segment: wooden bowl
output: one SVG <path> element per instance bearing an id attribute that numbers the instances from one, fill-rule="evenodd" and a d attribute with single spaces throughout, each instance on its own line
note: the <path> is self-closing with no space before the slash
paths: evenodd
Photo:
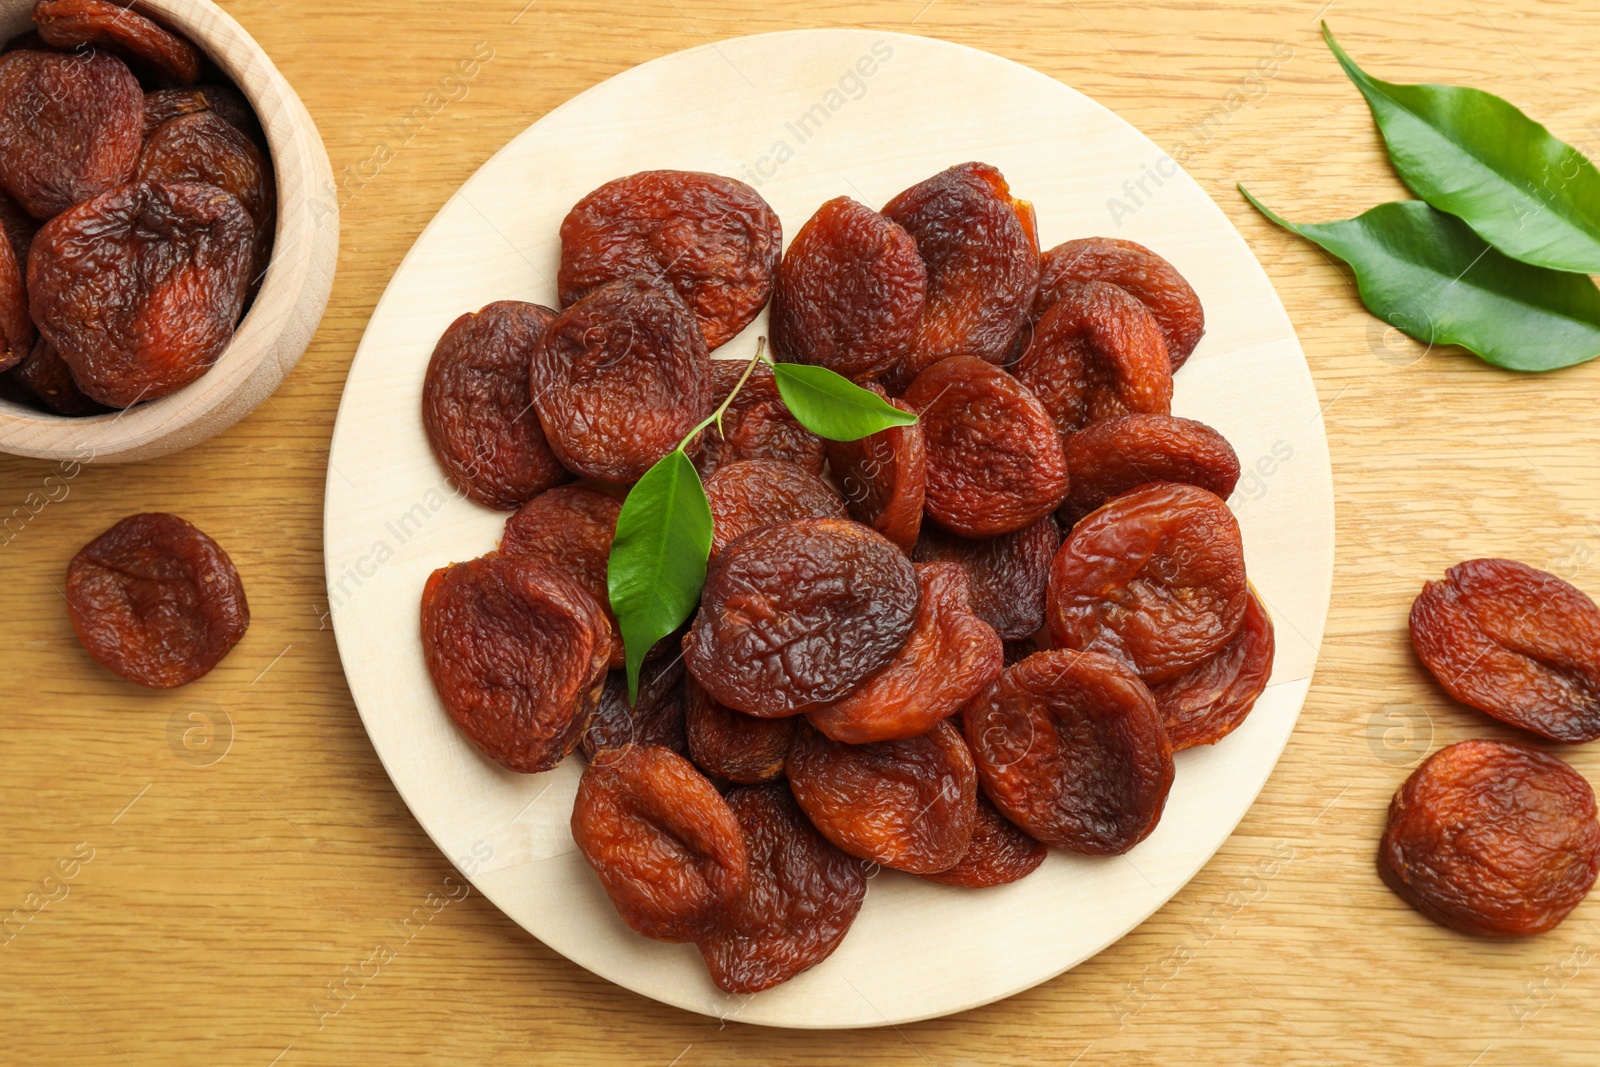
<path id="1" fill-rule="evenodd" d="M 194 43 L 247 96 L 265 132 L 276 178 L 278 209 L 273 257 L 259 293 L 229 343 L 209 371 L 196 381 L 167 396 L 118 412 L 86 418 L 61 417 L 0 399 L 0 451 L 31 457 L 119 462 L 154 458 L 190 447 L 232 426 L 268 397 L 297 362 L 316 330 L 330 293 L 338 251 L 338 206 L 330 163 L 316 127 L 300 99 L 263 50 L 236 21 L 210 0 L 142 0 L 143 6 Z M 32 0 L 0 0 L 0 40 L 7 40 L 31 27 Z"/>

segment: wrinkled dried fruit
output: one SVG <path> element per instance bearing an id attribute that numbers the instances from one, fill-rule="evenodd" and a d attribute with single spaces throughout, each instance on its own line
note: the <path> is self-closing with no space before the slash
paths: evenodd
<path id="1" fill-rule="evenodd" d="M 877 530 L 909 553 L 915 545 L 921 528 L 926 486 L 926 445 L 921 424 L 893 427 L 851 442 L 829 441 L 826 446 L 830 469 L 841 487 L 850 512 L 857 520 Z M 890 404 L 904 411 L 913 410 L 901 400 L 887 399 Z M 867 387 L 883 396 L 882 388 L 871 383 Z"/>
<path id="2" fill-rule="evenodd" d="M 1379 854 L 1379 872 L 1387 885 L 1421 913 L 1446 926 L 1470 934 L 1507 937 L 1541 934 L 1555 927 L 1586 897 L 1600 871 L 1600 832 L 1594 792 L 1586 780 L 1558 758 L 1521 744 L 1469 739 L 1436 752 L 1409 777 L 1392 800 Z"/>
<path id="3" fill-rule="evenodd" d="M 608 674 L 596 711 L 579 743 L 585 757 L 592 761 L 602 752 L 633 744 L 660 746 L 686 756 L 684 672 L 681 659 L 671 658 L 647 663 L 642 668 L 636 701 L 629 706 L 626 672 L 614 669 Z"/>
<path id="4" fill-rule="evenodd" d="M 1036 324 L 1031 343 L 1013 370 L 1018 380 L 1036 394 L 1062 433 L 1069 433 L 1105 419 L 1129 413 L 1168 414 L 1173 388 L 1170 363 L 1156 319 L 1138 300 L 1116 286 L 1098 281 L 1064 289 L 1060 298 Z"/>
<path id="5" fill-rule="evenodd" d="M 892 376 L 902 385 L 929 367 L 950 356 L 967 356 L 999 364 L 1027 319 L 1039 281 L 1040 259 L 1034 211 L 1030 203 L 1013 198 L 1000 171 L 979 162 L 955 166 L 899 194 L 884 207 L 882 215 L 903 227 L 915 242 L 926 268 L 926 300 L 912 349 Z"/>
<path id="6" fill-rule="evenodd" d="M 795 715 L 841 698 L 892 661 L 912 631 L 919 597 L 915 571 L 902 553 L 886 538 L 850 520 L 822 518 L 779 523 L 748 533 L 716 556 L 709 565 L 700 611 L 683 645 L 688 671 L 714 699 L 734 709 L 764 717 Z"/>
<path id="7" fill-rule="evenodd" d="M 612 627 L 611 668 L 623 665 L 623 642 L 609 603 L 608 578 L 609 556 L 622 503 L 608 493 L 582 486 L 560 486 L 538 494 L 508 519 L 499 548 L 501 556 L 538 558 L 578 581 L 603 609 Z"/>
<path id="8" fill-rule="evenodd" d="M 907 403 L 918 412 L 926 444 L 926 511 L 950 531 L 969 537 L 988 537 L 1020 530 L 1054 511 L 1068 492 L 1068 475 L 1060 436 L 1040 401 L 1006 372 L 968 355 L 942 361 L 920 374 L 904 395 Z"/>
<path id="9" fill-rule="evenodd" d="M 577 581 L 542 561 L 524 558 L 486 557 L 434 570 L 422 595 L 422 635 L 426 662 L 442 703 L 454 722 L 485 755 L 513 771 L 532 773 L 551 769 L 577 745 L 598 703 L 611 650 L 610 626 L 599 606 Z"/>
<path id="10" fill-rule="evenodd" d="M 753 784 L 773 781 L 783 776 L 785 759 L 794 731 L 796 720 L 792 718 L 762 719 L 726 707 L 713 700 L 692 678 L 686 682 L 686 734 L 691 759 L 706 773 L 738 783 Z"/>
<path id="11" fill-rule="evenodd" d="M 942 721 L 923 736 L 858 746 L 832 741 L 808 725 L 801 726 L 788 754 L 787 771 L 791 788 L 803 812 L 826 838 L 853 856 L 916 875 L 934 873 L 954 867 L 970 846 L 976 817 L 976 777 L 972 756 L 958 729 Z"/>
<path id="12" fill-rule="evenodd" d="M 1174 751 L 1217 742 L 1241 725 L 1266 687 L 1272 671 L 1275 642 L 1271 619 L 1260 599 L 1252 593 L 1239 629 L 1227 645 L 1212 658 L 1173 679 L 1150 686 Z"/>
<path id="13" fill-rule="evenodd" d="M 758 364 L 720 419 L 720 429 L 713 423 L 701 436 L 700 448 L 693 456 L 697 471 L 704 479 L 722 465 L 743 460 L 762 459 L 785 460 L 820 475 L 826 459 L 823 440 L 801 425 L 788 410 L 779 393 L 772 369 Z M 746 365 L 744 361 L 715 359 L 711 361 L 711 397 L 714 407 L 722 402 L 737 385 Z"/>
<path id="14" fill-rule="evenodd" d="M 823 366 L 860 383 L 898 366 L 911 351 L 922 316 L 927 287 L 926 271 L 916 243 L 901 226 L 846 196 L 825 202 L 795 237 L 784 257 L 773 296 L 770 330 L 774 352 L 785 361 Z"/>
<path id="15" fill-rule="evenodd" d="M 248 100 L 232 85 L 214 84 L 186 88 L 160 89 L 145 94 L 143 136 L 147 138 L 166 121 L 184 115 L 210 110 L 230 123 L 259 146 L 265 147 L 265 136 Z"/>
<path id="16" fill-rule="evenodd" d="M 252 263 L 252 278 L 259 278 L 267 268 L 275 233 L 276 191 L 272 168 L 258 146 L 226 119 L 210 111 L 177 117 L 162 125 L 145 140 L 135 171 L 136 180 L 212 185 L 236 196 L 249 214 L 255 226 L 255 254 Z"/>
<path id="17" fill-rule="evenodd" d="M 1009 667 L 1025 659 L 1036 652 L 1044 650 L 1032 639 L 1025 640 L 1008 640 L 1003 643 L 1004 656 L 1003 661 L 1004 667 Z"/>
<path id="18" fill-rule="evenodd" d="M 971 844 L 958 863 L 946 871 L 923 875 L 930 881 L 969 888 L 985 888 L 1018 881 L 1038 868 L 1047 856 L 1047 847 L 1006 819 L 981 790 L 977 797 L 977 812 Z"/>
<path id="19" fill-rule="evenodd" d="M 1410 632 L 1418 656 L 1453 697 L 1502 721 L 1556 742 L 1577 743 L 1600 739 L 1600 611 L 1588 596 L 1559 577 L 1508 559 L 1474 559 L 1449 568 L 1444 582 L 1427 582 L 1410 611 Z"/>
<path id="20" fill-rule="evenodd" d="M 971 539 L 950 534 L 931 525 L 923 527 L 912 557 L 918 562 L 948 561 L 961 564 L 968 574 L 972 610 L 1007 642 L 1028 640 L 1044 626 L 1047 588 L 1051 564 L 1060 546 L 1061 535 L 1055 519 L 1049 514 L 1017 532 L 981 539 Z"/>
<path id="21" fill-rule="evenodd" d="M 817 475 L 793 464 L 775 460 L 746 460 L 719 467 L 703 485 L 713 518 L 712 557 L 739 536 L 772 523 L 812 517 L 848 517 L 846 507 L 839 495 Z"/>
<path id="22" fill-rule="evenodd" d="M 434 349 L 424 380 L 422 414 L 430 445 L 453 484 L 477 503 L 503 510 L 513 509 L 568 477 L 551 450 L 530 401 L 529 361 L 535 344 L 556 314 L 543 306 L 517 301 L 497 301 L 474 313 L 463 314 L 447 328 Z"/>
<path id="23" fill-rule="evenodd" d="M 1065 447 L 1071 487 L 1059 517 L 1069 526 L 1114 497 L 1142 485 L 1158 482 L 1186 483 L 1199 486 L 1226 500 L 1232 493 L 1241 472 L 1238 457 L 1224 437 L 1214 429 L 1198 421 L 1160 414 L 1130 414 L 1105 419 L 1068 436 Z"/>
<path id="24" fill-rule="evenodd" d="M 23 269 L 10 240 L 0 240 L 0 373 L 23 362 L 34 349 L 35 331 L 29 312 Z"/>
<path id="25" fill-rule="evenodd" d="M 811 723 L 833 740 L 857 744 L 912 737 L 921 734 L 959 710 L 969 700 L 995 680 L 1002 667 L 1003 647 L 994 630 L 971 612 L 966 572 L 956 563 L 928 563 L 915 565 L 922 593 L 915 628 L 894 661 L 840 701 L 808 713 Z"/>
<path id="26" fill-rule="evenodd" d="M 571 306 L 601 285 L 636 274 L 665 279 L 693 312 L 708 349 L 718 348 L 749 324 L 769 300 L 781 254 L 782 232 L 778 216 L 754 189 L 737 180 L 706 173 L 664 170 L 643 172 L 611 181 L 584 197 L 565 218 L 560 229 L 562 252 L 557 285 L 563 306 Z"/>
<path id="27" fill-rule="evenodd" d="M 702 941 L 715 934 L 719 923 L 750 886 L 749 858 L 740 824 L 716 789 L 684 758 L 659 746 L 635 745 L 606 752 L 588 766 L 580 780 L 571 819 L 572 836 L 626 925 L 641 935 L 664 941 Z"/>
<path id="28" fill-rule="evenodd" d="M 38 221 L 24 211 L 6 193 L 0 192 L 0 231 L 11 246 L 20 269 L 25 275 L 26 263 L 33 238 L 39 226 Z"/>
<path id="29" fill-rule="evenodd" d="M 688 307 L 666 286 L 645 276 L 634 276 L 599 287 L 558 315 L 534 347 L 531 365 L 532 398 L 548 440 L 561 463 L 579 475 L 615 482 L 634 482 L 684 438 L 711 411 L 709 363 L 705 342 Z"/>
<path id="30" fill-rule="evenodd" d="M 242 638 L 249 624 L 249 612 L 241 580 L 230 558 L 214 540 L 180 517 L 162 513 L 144 513 L 124 518 L 76 553 L 67 570 L 66 593 L 72 626 L 84 648 L 106 669 L 131 682 L 160 690 L 182 685 L 208 674 Z"/>
<path id="31" fill-rule="evenodd" d="M 140 148 L 144 96 L 134 76 L 116 56 L 96 52 L 65 54 L 24 49 L 0 55 L 0 186 L 32 216 L 46 220 L 79 202 L 95 197 L 129 180 Z"/>
<path id="32" fill-rule="evenodd" d="M 1144 839 L 1159 821 L 1174 774 L 1173 754 L 1153 698 L 1138 677 L 1116 659 L 1093 653 L 1051 651 L 1038 653 L 1003 672 L 998 682 L 964 708 L 964 728 L 985 792 L 1007 818 L 1043 843 L 1090 855 L 1121 854 Z"/>
<path id="33" fill-rule="evenodd" d="M 52 46 L 66 50 L 83 49 L 106 49 L 119 54 L 154 80 L 165 85 L 191 85 L 198 79 L 202 57 L 191 43 L 129 7 L 106 0 L 38 0 L 33 11 L 33 20 L 43 41 Z"/>
<path id="34" fill-rule="evenodd" d="M 31 354 L 9 374 L 9 380 L 18 384 L 47 409 L 61 415 L 80 417 L 102 414 L 112 410 L 83 394 L 71 377 L 71 372 L 54 347 L 46 339 L 38 338 L 35 343 Z"/>
<path id="35" fill-rule="evenodd" d="M 1197 294 L 1168 261 L 1136 242 L 1107 238 L 1090 238 L 1065 242 L 1044 254 L 1038 292 L 1032 313 L 1035 319 L 1041 318 L 1065 288 L 1088 281 L 1104 281 L 1124 289 L 1148 307 L 1160 325 L 1174 372 L 1186 361 L 1204 333 L 1204 314 Z"/>
<path id="36" fill-rule="evenodd" d="M 1202 488 L 1160 482 L 1121 495 L 1074 526 L 1056 556 L 1050 573 L 1047 613 L 1052 642 L 1058 648 L 1108 654 L 1133 668 L 1148 685 L 1174 678 L 1219 653 L 1238 630 L 1249 599 L 1238 523 L 1223 501 Z"/>
<path id="37" fill-rule="evenodd" d="M 236 197 L 203 185 L 138 182 L 120 187 L 62 212 L 39 230 L 28 260 L 28 289 L 33 317 L 41 333 L 57 347 L 83 392 L 100 402 L 120 408 L 168 394 L 204 375 L 231 338 L 241 310 L 249 277 L 254 227 Z"/>

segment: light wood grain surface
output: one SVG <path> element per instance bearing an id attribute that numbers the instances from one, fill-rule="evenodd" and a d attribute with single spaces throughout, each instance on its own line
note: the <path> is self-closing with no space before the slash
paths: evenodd
<path id="1" fill-rule="evenodd" d="M 451 5 L 242 0 L 227 8 L 267 48 L 317 119 L 343 186 L 343 257 L 328 314 L 311 349 L 277 394 L 241 424 L 199 449 L 138 466 L 67 468 L 36 461 L 0 460 L 5 589 L 1 603 L 0 912 L 32 915 L 0 944 L 0 1061 L 23 1063 L 678 1063 L 1133 1064 L 1178 1062 L 1479 1064 L 1594 1063 L 1600 989 L 1600 901 L 1590 901 L 1549 936 L 1506 945 L 1469 940 L 1422 921 L 1378 883 L 1372 857 L 1389 794 L 1427 750 L 1469 736 L 1511 736 L 1451 701 L 1418 670 L 1404 634 L 1405 611 L 1421 582 L 1462 557 L 1509 554 L 1600 592 L 1600 477 L 1591 458 L 1600 365 L 1517 379 L 1454 351 L 1423 352 L 1364 315 L 1346 273 L 1254 215 L 1231 190 L 1242 179 L 1290 218 L 1342 218 L 1405 192 L 1387 168 L 1364 104 L 1314 35 L 1320 2 L 1271 5 L 957 2 L 756 3 L 463 0 Z M 463 885 L 393 792 L 350 704 L 325 616 L 320 529 L 327 445 L 344 376 L 367 315 L 415 235 L 460 182 L 515 132 L 577 92 L 644 59 L 725 36 L 808 25 L 866 26 L 939 35 L 1020 60 L 1091 94 L 1176 153 L 1252 241 L 1298 328 L 1325 407 L 1338 497 L 1338 558 L 1332 616 L 1310 698 L 1283 759 L 1240 829 L 1202 873 L 1138 931 L 1071 973 L 1004 1002 L 933 1023 L 843 1034 L 776 1032 L 689 1015 L 622 991 L 549 952 Z M 249 589 L 254 619 L 248 636 L 213 675 L 177 693 L 145 693 L 100 671 L 74 641 L 59 590 L 72 551 L 123 514 L 150 508 L 181 512 L 229 548 Z M 1600 113 L 1590 87 L 1600 16 L 1576 3 L 1443 0 L 1412 16 L 1372 0 L 1337 0 L 1323 10 L 1357 60 L 1391 80 L 1467 81 L 1506 95 L 1570 141 L 1600 146 Z M 1562 751 L 1591 780 L 1600 780 L 1600 751 Z M 1274 474 L 1260 474 L 1250 491 L 1271 494 Z"/>

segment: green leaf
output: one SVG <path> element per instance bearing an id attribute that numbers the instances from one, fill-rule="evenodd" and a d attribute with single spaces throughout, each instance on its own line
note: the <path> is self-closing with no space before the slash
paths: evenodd
<path id="1" fill-rule="evenodd" d="M 1459 344 L 1492 364 L 1517 371 L 1545 371 L 1580 363 L 1600 355 L 1600 289 L 1585 275 L 1554 271 L 1518 262 L 1493 250 L 1460 220 L 1417 200 L 1383 204 L 1353 219 L 1319 224 L 1291 224 L 1270 211 L 1240 185 L 1240 192 L 1272 222 L 1321 246 L 1353 267 L 1363 303 L 1378 317 L 1427 344 Z"/>
<path id="2" fill-rule="evenodd" d="M 895 426 L 908 425 L 917 422 L 916 416 L 892 406 L 876 394 L 852 383 L 841 375 L 820 366 L 784 363 L 772 363 L 779 393 L 789 410 L 802 425 L 823 438 L 839 441 L 853 441 Z"/>
<path id="3" fill-rule="evenodd" d="M 694 611 L 704 583 L 714 524 L 705 493 L 693 464 L 681 449 L 669 453 L 651 467 L 629 492 L 620 512 L 608 566 L 608 594 L 623 637 L 630 704 L 636 699 L 640 664 L 657 641 L 675 631 Z"/>
<path id="4" fill-rule="evenodd" d="M 1344 70 L 1366 98 L 1399 176 L 1416 194 L 1435 207 L 1460 217 L 1482 238 L 1509 257 L 1540 266 L 1579 273 L 1600 273 L 1600 171 L 1578 150 L 1556 138 L 1506 100 L 1481 90 L 1447 85 L 1399 85 L 1375 79 L 1361 70 L 1336 42 L 1324 22 L 1323 37 Z"/>

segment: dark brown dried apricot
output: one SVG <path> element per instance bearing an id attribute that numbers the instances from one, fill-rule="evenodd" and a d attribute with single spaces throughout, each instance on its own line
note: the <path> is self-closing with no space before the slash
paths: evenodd
<path id="1" fill-rule="evenodd" d="M 1099 421 L 1067 437 L 1065 447 L 1070 480 L 1069 493 L 1059 515 L 1067 527 L 1116 496 L 1145 484 L 1167 482 L 1197 485 L 1225 500 L 1232 494 L 1241 470 L 1236 452 L 1221 434 L 1202 422 L 1163 414 L 1128 414 Z"/>
<path id="2" fill-rule="evenodd" d="M 36 332 L 29 311 L 23 265 L 18 259 L 11 240 L 0 238 L 0 373 L 20 364 L 32 353 Z"/>
<path id="3" fill-rule="evenodd" d="M 102 414 L 112 410 L 88 397 L 77 387 L 69 369 L 52 344 L 43 338 L 37 338 L 30 355 L 9 373 L 9 380 L 18 384 L 47 409 L 58 414 L 74 417 L 81 417 Z"/>
<path id="4" fill-rule="evenodd" d="M 1106 418 L 1129 413 L 1168 414 L 1173 388 L 1170 363 L 1156 319 L 1138 300 L 1116 286 L 1098 281 L 1064 289 L 1060 298 L 1035 325 L 1031 344 L 1013 369 L 1016 378 L 1036 394 L 1062 433 L 1070 433 Z"/>
<path id="5" fill-rule="evenodd" d="M 1061 544 L 1061 533 L 1053 516 L 1047 515 L 1017 532 L 981 539 L 964 538 L 931 525 L 923 527 L 912 557 L 917 562 L 949 561 L 961 564 L 968 574 L 971 603 L 975 614 L 1009 642 L 1029 639 L 1045 625 L 1046 595 L 1051 564 Z"/>
<path id="6" fill-rule="evenodd" d="M 485 755 L 513 771 L 533 773 L 550 769 L 576 747 L 598 704 L 611 651 L 611 629 L 600 607 L 575 579 L 536 559 L 491 556 L 439 568 L 427 580 L 422 597 L 422 634 L 425 659 L 440 698 L 453 721 Z"/>
<path id="7" fill-rule="evenodd" d="M 772 524 L 741 537 L 710 561 L 699 613 L 683 645 L 688 671 L 714 699 L 736 710 L 763 717 L 793 716 L 841 698 L 892 661 L 913 631 L 919 597 L 915 570 L 894 544 L 872 530 L 846 519 L 815 518 Z"/>
<path id="8" fill-rule="evenodd" d="M 930 881 L 969 888 L 986 888 L 1018 881 L 1038 868 L 1047 856 L 1047 847 L 1005 818 L 981 790 L 977 796 L 977 812 L 971 844 L 958 863 L 946 871 L 923 875 Z"/>
<path id="9" fill-rule="evenodd" d="M 922 316 L 927 288 L 926 271 L 916 242 L 899 224 L 845 196 L 824 203 L 794 238 L 784 256 L 773 295 L 770 330 L 773 349 L 782 360 L 822 366 L 860 383 L 898 366 L 912 350 Z"/>
<path id="10" fill-rule="evenodd" d="M 926 445 L 921 424 L 893 427 L 854 441 L 828 441 L 826 446 L 830 469 L 843 490 L 845 500 L 854 518 L 883 534 L 909 553 L 914 547 L 921 528 L 926 488 Z M 915 413 L 906 402 L 884 397 L 892 406 Z M 884 396 L 882 389 L 873 382 L 866 387 Z"/>
<path id="11" fill-rule="evenodd" d="M 1452 929 L 1481 936 L 1512 937 L 1543 933 L 1557 926 L 1587 895 L 1600 872 L 1600 832 L 1594 792 L 1586 780 L 1560 759 L 1522 744 L 1470 739 L 1440 750 L 1415 770 L 1393 797 L 1377 861 L 1384 883 L 1422 914 Z"/>
<path id="12" fill-rule="evenodd" d="M 571 818 L 571 831 L 579 851 L 596 873 L 624 923 L 638 933 L 661 941 L 702 941 L 715 934 L 721 921 L 746 893 L 750 883 L 749 859 L 742 828 L 722 796 L 686 759 L 660 746 L 633 745 L 603 753 L 585 769 L 579 784 Z"/>
<path id="13" fill-rule="evenodd" d="M 242 638 L 251 621 L 243 587 L 232 561 L 216 542 L 182 518 L 164 513 L 142 513 L 123 519 L 78 551 L 67 569 L 66 592 L 72 626 L 84 648 L 105 668 L 129 681 L 152 688 L 172 688 L 196 680 L 211 671 Z"/>
<path id="14" fill-rule="evenodd" d="M 773 523 L 812 517 L 848 518 L 848 511 L 838 493 L 818 476 L 794 464 L 777 460 L 745 460 L 719 467 L 705 482 L 704 489 L 713 519 L 712 557 L 716 555 L 732 541 L 750 531 Z"/>
<path id="15" fill-rule="evenodd" d="M 692 760 L 707 774 L 744 784 L 755 784 L 773 781 L 783 777 L 785 758 L 794 733 L 796 720 L 792 718 L 764 719 L 738 712 L 715 701 L 691 678 L 686 683 L 685 722 L 688 748 Z"/>
<path id="16" fill-rule="evenodd" d="M 1052 563 L 1046 612 L 1053 643 L 1057 648 L 1108 654 L 1130 666 L 1150 685 L 1173 678 L 1217 655 L 1237 632 L 1249 600 L 1238 522 L 1223 501 L 1200 487 L 1159 482 L 1121 495 L 1074 526 Z"/>
<path id="17" fill-rule="evenodd" d="M 1054 511 L 1068 492 L 1068 476 L 1061 438 L 1041 402 L 1006 372 L 972 356 L 956 356 L 934 365 L 917 377 L 905 394 L 905 401 L 919 413 L 926 445 L 926 511 L 948 530 L 969 537 L 988 537 L 1020 530 Z"/>
<path id="18" fill-rule="evenodd" d="M 0 231 L 13 249 L 16 261 L 24 275 L 30 246 L 39 226 L 39 222 L 26 212 L 4 193 L 0 191 Z"/>
<path id="19" fill-rule="evenodd" d="M 1270 616 L 1258 597 L 1252 592 L 1240 627 L 1226 646 L 1209 660 L 1168 681 L 1150 686 L 1174 751 L 1216 743 L 1243 723 L 1267 684 L 1271 674 L 1275 647 L 1274 632 Z"/>
<path id="20" fill-rule="evenodd" d="M 688 307 L 665 284 L 644 276 L 632 276 L 599 287 L 559 314 L 535 345 L 531 365 L 531 395 L 548 440 L 560 461 L 574 473 L 606 481 L 633 482 L 673 448 L 711 411 L 709 361 L 705 343 Z"/>
<path id="21" fill-rule="evenodd" d="M 122 56 L 132 65 L 144 71 L 156 82 L 167 85 L 191 85 L 198 79 L 202 60 L 200 53 L 190 42 L 128 6 L 103 0 L 38 0 L 33 9 L 33 21 L 42 40 L 52 46 L 66 50 L 83 49 L 107 49 Z"/>
<path id="22" fill-rule="evenodd" d="M 1037 653 L 1004 671 L 997 682 L 964 708 L 964 729 L 986 794 L 1006 817 L 1043 843 L 1086 854 L 1106 855 L 1126 852 L 1148 835 L 1159 821 L 1174 775 L 1173 754 L 1153 698 L 1138 677 L 1118 660 L 1091 652 L 1049 651 Z"/>
<path id="23" fill-rule="evenodd" d="M 223 118 L 261 147 L 266 145 L 265 136 L 248 100 L 233 85 L 211 84 L 182 88 L 160 89 L 145 93 L 143 135 L 146 139 L 167 121 L 182 115 L 211 111 Z"/>
<path id="24" fill-rule="evenodd" d="M 0 56 L 0 186 L 33 217 L 47 220 L 73 205 L 111 190 L 129 179 L 139 154 L 144 96 L 134 76 L 116 56 L 96 52 L 67 54 L 20 49 Z"/>
<path id="25" fill-rule="evenodd" d="M 56 346 L 83 392 L 100 402 L 117 408 L 168 394 L 204 375 L 233 335 L 249 280 L 254 227 L 238 199 L 219 189 L 201 185 L 136 181 L 59 213 L 38 232 L 28 259 L 28 289 L 32 314 L 40 332 Z"/>
<path id="26" fill-rule="evenodd" d="M 661 658 L 643 665 L 640 674 L 637 699 L 629 705 L 626 671 L 613 670 L 608 674 L 595 714 L 581 737 L 580 748 L 586 758 L 592 761 L 602 752 L 633 744 L 661 746 L 687 757 L 688 751 L 685 730 L 685 675 L 680 658 Z"/>
<path id="27" fill-rule="evenodd" d="M 1444 582 L 1428 582 L 1410 610 L 1410 629 L 1413 645 L 1424 664 L 1454 698 L 1501 721 L 1557 742 L 1578 743 L 1600 739 L 1600 610 L 1586 594 L 1560 578 L 1510 559 L 1472 559 L 1448 569 Z"/>
<path id="28" fill-rule="evenodd" d="M 693 455 L 697 470 L 704 479 L 724 464 L 757 458 L 788 461 L 820 475 L 826 460 L 823 440 L 801 425 L 783 403 L 772 368 L 758 364 L 722 416 L 719 424 L 708 427 L 701 436 L 699 448 Z M 713 359 L 711 363 L 711 397 L 715 408 L 737 386 L 746 366 L 744 361 Z"/>
<path id="29" fill-rule="evenodd" d="M 529 365 L 534 345 L 556 315 L 550 309 L 524 301 L 494 301 L 477 312 L 461 315 L 446 330 L 435 347 L 426 372 L 422 393 L 422 416 L 429 443 L 452 483 L 470 498 L 488 507 L 504 510 L 516 508 L 569 476 L 550 449 L 530 399 Z"/>
<path id="30" fill-rule="evenodd" d="M 926 733 L 910 738 L 857 746 L 833 741 L 808 725 L 801 726 L 789 751 L 787 770 L 790 786 L 802 810 L 823 835 L 850 855 L 909 873 L 928 874 L 953 868 L 970 846 L 976 817 L 976 777 L 972 755 L 958 730 L 945 720 Z"/>
<path id="31" fill-rule="evenodd" d="M 1044 253 L 1039 287 L 1033 310 L 1034 319 L 1038 320 L 1059 297 L 1064 288 L 1089 281 L 1108 282 L 1122 288 L 1148 307 L 1160 325 L 1174 372 L 1188 359 L 1204 332 L 1204 314 L 1198 297 L 1183 276 L 1165 259 L 1136 242 L 1108 238 L 1088 238 L 1066 242 Z"/>
<path id="32" fill-rule="evenodd" d="M 571 306 L 601 285 L 634 275 L 649 275 L 669 283 L 692 311 L 710 350 L 731 339 L 753 320 L 769 300 L 781 254 L 782 232 L 778 216 L 754 188 L 733 179 L 700 172 L 660 170 L 643 172 L 608 182 L 578 201 L 560 227 L 562 251 L 557 284 L 563 306 Z"/>
<path id="33" fill-rule="evenodd" d="M 783 983 L 827 958 L 840 943 L 856 917 L 866 893 L 866 879 L 861 864 L 824 839 L 806 819 L 786 787 L 780 784 L 732 789 L 725 799 L 743 831 L 750 864 L 750 887 L 732 906 L 713 936 L 699 943 L 700 950 L 716 986 L 732 994 L 754 993 Z"/>
<path id="34" fill-rule="evenodd" d="M 807 713 L 812 724 L 833 740 L 857 744 L 917 736 L 958 711 L 964 704 L 996 679 L 1002 667 L 1003 647 L 995 632 L 971 611 L 966 572 L 956 563 L 927 563 L 915 565 L 922 593 L 915 626 L 901 651 L 889 665 L 839 701 Z"/>
<path id="35" fill-rule="evenodd" d="M 611 668 L 623 666 L 623 642 L 609 603 L 608 574 L 609 557 L 622 502 L 602 490 L 580 486 L 559 486 L 540 493 L 508 518 L 499 548 L 501 556 L 536 558 L 553 566 L 574 579 L 600 604 L 612 626 Z"/>

